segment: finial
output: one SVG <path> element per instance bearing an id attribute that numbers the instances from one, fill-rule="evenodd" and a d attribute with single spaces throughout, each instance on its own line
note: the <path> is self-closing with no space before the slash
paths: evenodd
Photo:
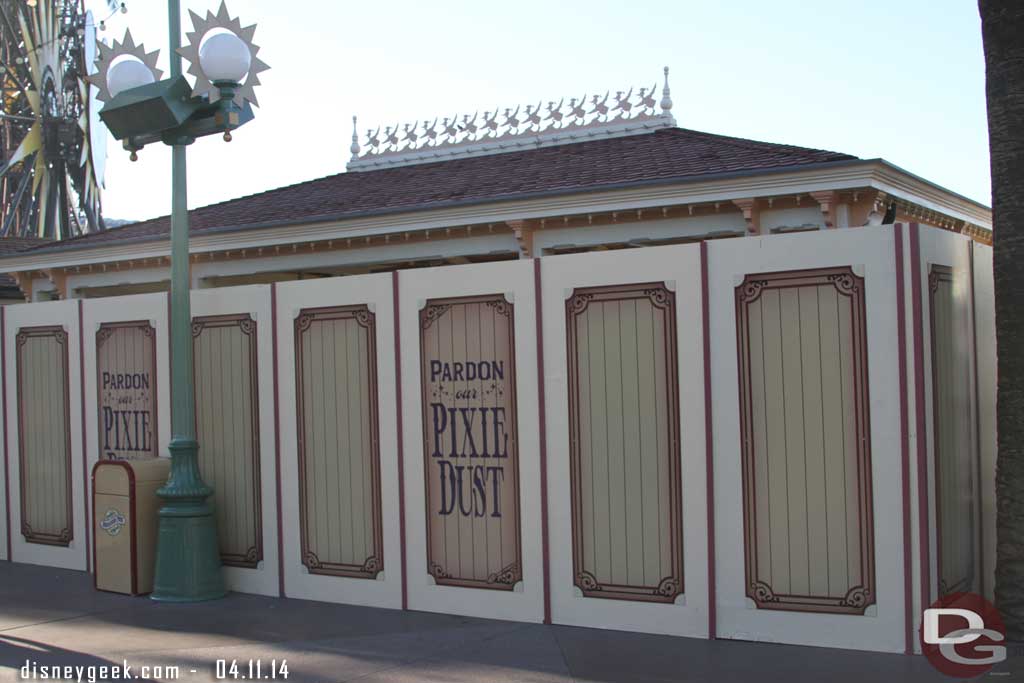
<path id="1" fill-rule="evenodd" d="M 660 104 L 663 113 L 668 114 L 672 108 L 673 104 L 668 80 L 669 70 L 669 66 L 664 66 L 664 83 L 662 97 Z"/>
<path id="2" fill-rule="evenodd" d="M 361 149 L 358 142 L 357 125 L 357 116 L 352 116 L 353 125 L 352 142 L 350 147 L 350 151 L 353 159 L 358 158 Z"/>

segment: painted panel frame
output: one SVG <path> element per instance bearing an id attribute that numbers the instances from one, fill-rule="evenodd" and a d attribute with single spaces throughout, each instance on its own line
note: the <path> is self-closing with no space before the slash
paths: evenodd
<path id="1" fill-rule="evenodd" d="M 735 289 L 737 349 L 737 360 L 740 376 L 740 414 L 743 491 L 746 595 L 761 609 L 848 614 L 863 614 L 868 607 L 876 602 L 875 580 L 873 500 L 871 483 L 870 404 L 867 371 L 866 316 L 864 298 L 864 279 L 847 267 L 748 274 Z M 757 453 L 754 443 L 754 384 L 750 354 L 750 307 L 767 291 L 817 287 L 831 285 L 842 296 L 850 299 L 850 324 L 855 436 L 855 466 L 857 486 L 859 584 L 847 587 L 843 597 L 783 593 L 773 588 L 759 570 L 759 523 L 757 497 L 757 460 L 768 455 Z M 847 532 L 849 527 L 849 516 L 847 507 Z"/>
<path id="2" fill-rule="evenodd" d="M 683 523 L 680 442 L 679 385 L 677 381 L 667 381 L 665 396 L 661 397 L 666 407 L 666 439 L 670 445 L 666 450 L 666 466 L 669 492 L 668 518 L 669 551 L 671 571 L 654 585 L 602 584 L 592 571 L 585 570 L 584 533 L 584 497 L 581 490 L 583 463 L 580 406 L 581 401 L 580 372 L 578 365 L 579 336 L 576 319 L 586 311 L 591 303 L 627 301 L 637 299 L 647 299 L 662 316 L 662 354 L 665 377 L 675 379 L 678 375 L 678 346 L 676 332 L 676 296 L 664 283 L 653 282 L 634 285 L 613 285 L 575 289 L 565 302 L 567 349 L 569 425 L 569 446 L 571 466 L 572 534 L 574 585 L 587 597 L 671 603 L 684 591 L 682 527 Z"/>
<path id="3" fill-rule="evenodd" d="M 103 383 L 102 378 L 104 371 L 100 361 L 102 351 L 106 343 L 117 330 L 138 330 L 149 340 L 146 346 L 149 354 L 148 364 L 151 370 L 152 385 L 149 389 L 149 411 L 152 416 L 149 454 L 143 457 L 154 458 L 159 456 L 160 441 L 159 434 L 159 373 L 157 369 L 157 338 L 156 329 L 149 320 L 120 322 L 104 322 L 100 324 L 95 336 L 96 380 L 96 408 L 98 451 L 101 459 L 130 459 L 128 458 L 103 458 L 104 450 L 102 442 L 104 436 L 103 395 Z"/>
<path id="4" fill-rule="evenodd" d="M 431 402 L 431 383 L 427 377 L 430 360 L 428 352 L 429 334 L 432 327 L 454 308 L 475 304 L 486 305 L 508 322 L 503 341 L 507 357 L 493 361 L 507 364 L 508 379 L 502 395 L 506 417 L 505 426 L 510 445 L 506 453 L 508 468 L 503 468 L 505 483 L 509 481 L 507 473 L 511 472 L 511 486 L 502 488 L 505 513 L 510 509 L 514 525 L 511 551 L 512 561 L 501 566 L 494 566 L 485 580 L 455 576 L 434 553 L 436 532 L 432 521 L 437 502 L 432 495 L 432 477 L 425 477 L 425 498 L 427 566 L 437 585 L 511 591 L 522 578 L 522 545 L 520 507 L 521 501 L 519 467 L 519 455 L 515 329 L 515 306 L 501 294 L 494 294 L 430 299 L 419 313 L 420 347 L 420 370 L 424 465 L 424 472 L 431 470 L 432 457 L 430 443 L 428 406 Z M 463 425 L 464 434 L 470 435 L 469 441 L 473 443 L 471 430 L 467 431 Z M 488 482 L 484 480 L 483 487 L 486 492 Z M 489 536 L 492 528 L 487 528 L 485 534 Z M 459 490 L 460 509 L 462 486 Z M 495 473 L 489 471 L 489 476 L 496 477 Z"/>
<path id="5" fill-rule="evenodd" d="M 249 415 L 251 432 L 249 438 L 248 455 L 251 459 L 249 488 L 252 496 L 252 524 L 250 541 L 245 553 L 221 552 L 221 561 L 224 566 L 248 569 L 257 569 L 264 558 L 263 502 L 261 493 L 262 473 L 259 410 L 260 406 L 257 323 L 250 313 L 193 316 L 191 331 L 194 345 L 198 347 L 203 331 L 221 328 L 236 328 L 244 335 L 250 385 L 247 411 Z M 193 367 L 196 398 L 196 434 L 199 439 L 199 391 L 198 363 L 194 363 Z M 194 358 L 198 358 L 198 353 L 194 351 Z M 217 507 L 219 513 L 223 503 Z"/>
<path id="6" fill-rule="evenodd" d="M 294 322 L 295 375 L 296 391 L 296 414 L 299 424 L 304 423 L 305 411 L 303 400 L 303 367 L 302 336 L 316 322 L 340 320 L 353 320 L 366 331 L 368 344 L 364 359 L 368 373 L 367 384 L 371 446 L 369 461 L 371 468 L 370 485 L 373 552 L 359 564 L 322 562 L 311 548 L 308 536 L 309 529 L 308 510 L 306 439 L 302 427 L 297 429 L 297 451 L 298 455 L 300 551 L 302 562 L 310 574 L 367 579 L 375 579 L 384 569 L 384 561 L 380 452 L 379 414 L 377 374 L 376 327 L 375 315 L 366 304 L 302 309 Z"/>
<path id="7" fill-rule="evenodd" d="M 60 324 L 19 328 L 15 338 L 16 348 L 16 374 L 18 425 L 20 532 L 26 542 L 50 546 L 69 547 L 74 537 L 74 506 L 70 398 L 69 343 L 67 331 Z M 59 347 L 59 373 L 63 378 L 63 395 L 62 406 L 63 438 L 65 450 L 64 467 L 64 526 L 58 531 L 44 531 L 33 529 L 29 514 L 29 494 L 27 478 L 28 462 L 26 451 L 26 437 L 28 430 L 25 410 L 20 400 L 24 396 L 25 372 L 23 363 L 25 348 L 30 340 L 52 338 Z"/>

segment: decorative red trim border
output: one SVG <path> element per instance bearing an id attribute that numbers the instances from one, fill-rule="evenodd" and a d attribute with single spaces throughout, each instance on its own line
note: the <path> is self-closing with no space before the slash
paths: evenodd
<path id="1" fill-rule="evenodd" d="M 3 450 L 5 482 L 5 512 L 7 561 L 13 561 L 12 548 L 11 502 L 8 445 L 8 427 L 6 357 L 6 320 L 5 307 L 0 307 L 0 389 L 2 391 L 3 427 Z"/>
<path id="2" fill-rule="evenodd" d="M 537 374 L 539 439 L 541 519 L 544 617 L 543 623 L 552 624 L 550 589 L 550 558 L 548 512 L 547 448 L 544 354 L 542 277 L 541 257 L 533 258 L 534 264 L 535 320 L 537 344 Z"/>
<path id="3" fill-rule="evenodd" d="M 907 350 L 906 305 L 903 224 L 895 224 L 894 229 L 894 241 L 897 318 L 897 334 L 900 416 L 900 459 L 901 471 L 904 586 L 905 654 L 913 654 L 913 601 L 911 503 L 910 483 L 909 404 L 907 385 Z"/>
<path id="4" fill-rule="evenodd" d="M 263 535 L 262 473 L 261 460 L 262 443 L 260 437 L 259 399 L 258 322 L 247 312 L 239 314 L 229 314 L 192 317 L 191 332 L 193 343 L 193 360 L 197 354 L 196 345 L 203 331 L 207 329 L 229 327 L 237 327 L 245 337 L 248 345 L 248 363 L 250 372 L 251 394 L 248 399 L 252 433 L 252 444 L 251 453 L 247 454 L 252 460 L 251 480 L 250 485 L 253 497 L 254 546 L 247 548 L 245 555 L 221 553 L 221 561 L 224 566 L 254 569 L 264 560 Z M 198 398 L 196 367 L 193 361 L 193 397 Z M 194 415 L 194 433 L 198 434 L 198 410 Z"/>
<path id="5" fill-rule="evenodd" d="M 96 407 L 98 460 L 105 460 L 102 445 L 103 434 L 102 417 L 100 410 L 102 403 L 102 369 L 100 365 L 100 352 L 103 344 L 112 332 L 119 329 L 140 329 L 149 339 L 149 348 L 152 360 L 153 376 L 151 391 L 151 399 L 153 420 L 152 427 L 152 444 L 150 457 L 154 458 L 159 457 L 160 440 L 159 435 L 159 378 L 156 343 L 156 327 L 148 320 L 137 320 L 120 322 L 102 322 L 96 333 L 95 344 L 96 366 Z"/>
<path id="6" fill-rule="evenodd" d="M 280 432 L 280 425 L 278 355 L 277 298 L 276 288 L 278 283 L 271 283 L 271 319 L 272 369 L 274 428 L 274 436 L 277 533 L 278 569 L 278 585 L 279 597 L 286 597 L 284 565 L 283 530 L 282 495 Z"/>
<path id="7" fill-rule="evenodd" d="M 915 411 L 917 475 L 919 552 L 921 609 L 931 604 L 931 571 L 930 552 L 931 538 L 928 489 L 927 438 L 925 407 L 924 353 L 923 330 L 922 273 L 918 223 L 909 223 L 909 243 L 911 263 L 911 283 L 913 334 Z"/>
<path id="8" fill-rule="evenodd" d="M 301 560 L 311 574 L 373 579 L 384 570 L 379 433 L 379 414 L 376 328 L 375 315 L 366 304 L 320 307 L 301 309 L 294 321 L 294 339 L 299 505 Z M 306 468 L 303 391 L 303 373 L 302 336 L 314 323 L 323 320 L 353 320 L 361 327 L 367 330 L 367 348 L 365 358 L 367 362 L 370 432 L 372 437 L 370 446 L 371 492 L 370 511 L 373 529 L 373 552 L 360 564 L 321 562 L 309 548 L 306 497 Z"/>
<path id="9" fill-rule="evenodd" d="M 761 609 L 842 614 L 863 614 L 868 607 L 877 602 L 876 582 L 870 417 L 870 395 L 868 377 L 867 328 L 864 278 L 857 275 L 850 266 L 748 274 L 735 289 L 737 356 L 739 379 L 746 595 Z M 794 289 L 806 286 L 817 286 L 833 285 L 840 295 L 851 298 L 850 317 L 854 381 L 854 423 L 857 436 L 856 464 L 861 584 L 847 587 L 844 597 L 776 593 L 758 572 L 755 464 L 756 453 L 749 435 L 753 418 L 753 402 L 751 393 L 748 309 L 767 289 Z"/>
<path id="10" fill-rule="evenodd" d="M 708 630 L 710 639 L 717 639 L 716 566 L 714 487 L 714 432 L 713 428 L 710 329 L 709 272 L 708 245 L 707 241 L 700 241 L 702 339 L 703 363 L 706 458 L 707 552 L 708 590 Z"/>
<path id="11" fill-rule="evenodd" d="M 24 441 L 25 434 L 24 413 L 19 403 L 19 428 L 18 432 L 19 450 L 19 495 L 21 532 L 26 542 L 54 546 L 69 547 L 74 537 L 71 431 L 70 412 L 69 335 L 62 325 L 21 327 L 16 336 L 17 396 L 22 396 L 23 377 L 21 358 L 21 348 L 29 337 L 54 337 L 63 350 L 60 360 L 63 366 L 64 382 L 63 402 L 64 436 L 66 441 L 65 474 L 65 485 L 66 505 L 65 528 L 58 533 L 41 532 L 34 531 L 26 520 L 26 463 Z"/>
<path id="12" fill-rule="evenodd" d="M 394 345 L 395 357 L 396 426 L 398 491 L 399 531 L 401 574 L 401 602 L 403 611 L 408 609 L 407 571 L 406 548 L 406 529 L 404 471 L 404 443 L 402 403 L 402 376 L 400 320 L 399 271 L 392 271 Z"/>
<path id="13" fill-rule="evenodd" d="M 419 325 L 421 404 L 421 422 L 423 431 L 424 493 L 426 532 L 426 553 L 427 569 L 437 585 L 464 587 L 513 592 L 516 584 L 523 580 L 522 517 L 518 407 L 518 370 L 515 337 L 515 306 L 500 294 L 490 294 L 428 299 L 423 309 L 419 311 Z M 431 517 L 436 506 L 432 505 L 430 486 L 426 474 L 432 461 L 427 431 L 428 419 L 428 390 L 425 334 L 432 324 L 441 318 L 452 307 L 469 304 L 485 304 L 493 307 L 497 314 L 508 318 L 509 392 L 508 430 L 517 436 L 509 444 L 507 456 L 511 469 L 514 507 L 514 560 L 492 573 L 485 579 L 465 578 L 451 575 L 441 564 L 433 559 L 432 528 Z"/>
<path id="14" fill-rule="evenodd" d="M 83 490 L 83 505 L 85 518 L 86 568 L 91 567 L 90 559 L 92 552 L 90 505 L 92 500 L 89 494 L 89 480 L 87 439 L 86 418 L 85 372 L 83 300 L 79 298 L 77 307 L 78 313 L 78 325 L 79 347 L 81 439 L 81 447 Z"/>
<path id="15" fill-rule="evenodd" d="M 96 488 L 95 484 L 96 470 L 101 466 L 116 466 L 121 467 L 126 471 L 129 483 L 129 494 L 128 498 L 129 518 L 131 533 L 130 541 L 131 585 L 131 595 L 139 595 L 138 586 L 138 565 L 137 542 L 138 531 L 137 524 L 137 517 L 136 484 L 134 471 L 126 461 L 106 460 L 98 460 L 94 465 L 91 472 L 92 493 L 91 497 L 93 510 L 95 508 Z M 96 553 L 92 554 L 92 569 L 94 590 L 102 590 L 98 586 L 98 577 L 96 565 Z M 90 526 L 95 522 L 91 520 L 86 526 Z"/>
<path id="16" fill-rule="evenodd" d="M 572 522 L 573 583 L 587 597 L 661 603 L 673 603 L 685 588 L 683 533 L 683 523 L 678 362 L 677 318 L 675 293 L 667 288 L 664 282 L 641 283 L 578 288 L 574 289 L 565 303 L 570 475 Z M 646 298 L 657 310 L 663 311 L 664 329 L 662 341 L 665 351 L 666 393 L 664 397 L 668 419 L 668 457 L 669 519 L 668 528 L 671 564 L 671 574 L 660 579 L 657 585 L 602 584 L 583 566 L 584 545 L 582 539 L 582 496 L 580 489 L 582 454 L 579 447 L 580 442 L 578 343 L 575 320 L 593 302 L 626 301 Z"/>

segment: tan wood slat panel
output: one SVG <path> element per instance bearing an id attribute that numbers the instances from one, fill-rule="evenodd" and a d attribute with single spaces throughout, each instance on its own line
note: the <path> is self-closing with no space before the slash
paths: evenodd
<path id="1" fill-rule="evenodd" d="M 573 323 L 576 327 L 575 332 L 579 341 L 574 354 L 570 349 L 569 362 L 577 373 L 581 399 L 573 404 L 576 419 L 580 426 L 578 433 L 570 438 L 575 440 L 569 445 L 589 454 L 597 445 L 593 432 L 594 426 L 591 417 L 591 404 L 590 397 L 592 388 L 590 337 L 588 333 L 590 312 L 586 311 L 578 316 Z M 590 458 L 584 458 L 579 465 L 579 472 L 576 480 L 578 491 L 574 494 L 573 512 L 580 528 L 581 537 L 585 539 L 584 548 L 584 565 L 597 568 L 598 563 L 596 514 L 595 501 L 596 496 L 594 467 Z M 595 574 L 599 576 L 599 570 L 595 569 Z"/>
<path id="2" fill-rule="evenodd" d="M 809 580 L 808 521 L 809 516 L 806 481 L 806 453 L 804 441 L 803 358 L 800 337 L 799 290 L 780 290 L 782 340 L 782 365 L 785 432 L 785 449 L 789 530 L 790 568 L 790 590 L 795 593 L 805 595 L 811 594 Z"/>
<path id="3" fill-rule="evenodd" d="M 623 438 L 623 373 L 622 369 L 620 304 L 616 302 L 602 303 L 604 310 L 605 360 L 606 412 L 603 416 L 607 424 L 608 506 L 611 565 L 611 583 L 629 585 L 627 570 L 628 544 L 626 521 L 627 509 L 626 505 L 625 478 L 626 470 Z"/>
<path id="4" fill-rule="evenodd" d="M 427 566 L 436 584 L 511 591 L 522 578 L 518 466 L 518 427 L 516 418 L 514 308 L 501 294 L 429 300 L 420 314 L 421 372 L 428 551 Z"/>
<path id="5" fill-rule="evenodd" d="M 461 358 L 470 359 L 482 359 L 486 357 L 494 357 L 493 333 L 491 337 L 491 344 L 486 353 L 481 349 L 482 340 L 481 323 L 486 319 L 493 332 L 493 310 L 487 309 L 480 303 L 461 306 L 466 333 L 462 338 Z M 469 535 L 472 550 L 470 554 L 472 576 L 476 577 L 485 576 L 489 573 L 487 565 L 489 554 L 488 523 L 489 519 L 487 515 L 478 516 L 474 515 L 465 519 L 469 522 Z M 483 392 L 485 382 L 479 378 L 474 381 L 467 380 L 465 384 L 467 393 L 461 400 L 456 400 L 452 403 L 459 408 L 473 408 L 473 401 L 468 391 Z M 479 443 L 483 437 L 482 428 L 474 421 L 471 433 L 473 443 Z"/>
<path id="6" fill-rule="evenodd" d="M 844 379 L 839 332 L 840 296 L 833 287 L 817 287 L 821 360 L 822 418 L 826 500 L 825 511 L 828 564 L 828 596 L 841 599 L 850 582 L 847 536 L 848 531 L 846 494 L 847 462 L 846 458 L 843 389 Z"/>
<path id="7" fill-rule="evenodd" d="M 929 274 L 932 373 L 933 429 L 936 501 L 938 525 L 939 589 L 941 595 L 966 590 L 976 590 L 975 571 L 976 542 L 974 517 L 976 504 L 974 454 L 970 438 L 969 358 L 966 353 L 966 314 L 959 309 L 956 289 L 957 283 L 954 271 L 946 266 L 932 265 Z"/>
<path id="8" fill-rule="evenodd" d="M 97 412 L 100 458 L 105 459 L 129 460 L 154 458 L 159 456 L 156 356 L 156 331 L 148 321 L 104 322 L 96 333 L 97 370 Z"/>
<path id="9" fill-rule="evenodd" d="M 60 326 L 22 327 L 16 336 L 17 391 L 19 426 L 19 491 L 22 535 L 28 543 L 68 547 L 73 539 L 69 389 L 68 340 L 66 331 Z"/>
<path id="10" fill-rule="evenodd" d="M 575 584 L 586 596 L 670 603 L 683 591 L 677 373 L 674 295 L 660 283 L 576 289 L 566 303 L 569 386 L 571 479 L 574 572 Z"/>
<path id="11" fill-rule="evenodd" d="M 370 399 L 365 393 L 360 358 L 365 358 L 364 337 L 356 325 L 347 328 L 346 384 L 340 387 L 341 393 L 347 393 L 346 399 L 348 411 L 348 440 L 350 453 L 360 453 L 371 446 L 364 438 L 366 423 L 364 416 L 366 405 Z M 350 494 L 349 517 L 352 561 L 359 557 L 366 557 L 367 547 L 365 530 L 366 526 L 362 515 L 357 515 L 358 511 L 364 509 L 367 503 L 365 493 L 372 490 L 372 485 L 369 479 L 365 459 L 361 458 L 349 458 L 349 472 L 348 479 Z"/>
<path id="12" fill-rule="evenodd" d="M 199 464 L 204 477 L 213 488 L 222 562 L 229 566 L 254 568 L 263 560 L 262 507 L 260 493 L 260 452 L 258 412 L 256 322 L 247 314 L 196 317 L 192 323 L 196 403 L 196 425 L 199 444 Z"/>
<path id="13" fill-rule="evenodd" d="M 863 281 L 849 267 L 749 275 L 736 289 L 737 315 L 737 351 L 739 355 L 747 594 L 759 608 L 861 614 L 874 600 L 874 562 L 864 316 Z"/>
<path id="14" fill-rule="evenodd" d="M 821 324 L 818 313 L 818 295 L 822 287 L 797 289 L 800 326 L 800 346 L 802 353 L 802 367 L 805 467 L 809 580 L 809 592 L 814 595 L 829 595 L 829 567 L 827 525 L 827 498 L 824 447 L 824 423 L 822 387 L 822 358 L 820 342 L 820 332 Z"/>
<path id="15" fill-rule="evenodd" d="M 771 502 L 770 471 L 767 458 L 759 458 L 753 465 L 753 475 L 757 488 L 761 495 L 756 496 L 756 509 L 754 513 L 758 519 L 768 520 L 768 523 L 759 525 L 747 533 L 756 533 L 758 550 L 756 558 L 752 558 L 768 575 L 772 575 L 775 558 L 770 535 L 772 528 L 771 519 Z M 751 369 L 752 393 L 756 400 L 764 403 L 766 394 L 764 368 L 765 359 L 764 340 L 764 298 L 751 304 L 748 325 L 749 346 L 745 351 L 745 361 Z M 767 452 L 769 435 L 766 410 L 749 411 L 745 419 L 750 421 L 751 439 L 754 446 Z"/>
<path id="16" fill-rule="evenodd" d="M 641 443 L 639 425 L 639 367 L 636 300 L 619 302 L 620 373 L 621 377 L 622 419 L 623 445 L 621 455 L 623 462 L 623 473 L 622 486 L 625 498 L 624 525 L 626 572 L 626 583 L 630 585 L 644 584 L 644 568 L 643 505 L 644 501 L 642 481 L 644 452 Z"/>
<path id="17" fill-rule="evenodd" d="M 606 360 L 605 309 L 603 305 L 595 305 L 588 315 L 588 334 L 591 342 L 589 359 L 591 378 L 589 397 L 593 452 L 590 460 L 593 471 L 593 494 L 596 562 L 594 576 L 599 583 L 614 584 L 612 529 L 610 513 L 611 499 L 609 465 L 610 438 L 606 416 L 609 411 Z"/>
<path id="18" fill-rule="evenodd" d="M 858 445 L 856 378 L 853 337 L 853 313 L 850 300 L 840 297 L 839 302 L 838 330 L 841 341 L 840 356 L 843 367 L 843 411 L 845 444 L 844 449 L 846 455 L 845 490 L 847 532 L 847 566 L 851 584 L 858 584 L 862 581 L 860 564 L 861 554 L 860 546 L 861 526 L 858 512 L 861 504 L 859 491 L 860 484 L 852 456 L 857 453 Z"/>
<path id="19" fill-rule="evenodd" d="M 762 297 L 763 333 L 763 371 L 765 393 L 763 409 L 767 426 L 767 447 L 765 454 L 769 476 L 768 489 L 765 493 L 769 501 L 771 525 L 770 534 L 772 552 L 771 583 L 777 592 L 792 593 L 791 577 L 792 567 L 788 495 L 789 487 L 786 437 L 785 394 L 783 378 L 782 322 L 780 293 L 768 290 Z"/>
<path id="20" fill-rule="evenodd" d="M 659 395 L 657 390 L 656 371 L 657 340 L 654 335 L 654 307 L 634 300 L 636 314 L 637 400 L 635 404 L 638 422 L 637 451 L 640 457 L 637 495 L 642 498 L 640 538 L 642 551 L 642 574 L 635 582 L 641 585 L 647 585 L 660 580 L 662 563 L 670 560 L 662 555 L 661 530 L 659 469 L 660 457 L 659 439 L 660 435 L 657 426 L 657 407 Z"/>
<path id="21" fill-rule="evenodd" d="M 383 568 L 376 371 L 375 316 L 365 305 L 302 309 L 295 321 L 297 400 L 299 467 L 300 528 L 302 561 L 310 573 L 373 579 Z"/>

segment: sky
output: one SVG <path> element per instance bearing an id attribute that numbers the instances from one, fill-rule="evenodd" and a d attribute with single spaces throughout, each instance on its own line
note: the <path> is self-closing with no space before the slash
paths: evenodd
<path id="1" fill-rule="evenodd" d="M 864 158 L 881 158 L 986 205 L 991 203 L 983 56 L 977 5 L 974 0 L 726 0 L 520 0 L 516 3 L 401 0 L 379 2 L 228 0 L 229 12 L 258 27 L 254 38 L 271 70 L 262 73 L 255 120 L 235 132 L 230 144 L 215 135 L 197 141 L 188 151 L 189 204 L 191 208 L 342 172 L 350 156 L 353 115 L 358 115 L 361 138 L 367 128 L 506 107 L 660 83 L 662 67 L 668 65 L 677 125 L 713 133 L 845 152 Z M 134 164 L 116 141 L 109 140 L 103 204 L 106 218 L 141 220 L 170 212 L 170 152 L 160 144 L 144 148 Z M 129 12 L 111 17 L 101 37 L 121 39 L 126 28 L 149 49 L 161 48 L 160 67 L 167 71 L 167 14 L 165 3 L 152 0 L 125 0 Z M 182 0 L 183 32 L 192 26 L 187 11 L 215 10 L 220 0 Z M 103 0 L 85 0 L 100 19 L 109 13 Z"/>

